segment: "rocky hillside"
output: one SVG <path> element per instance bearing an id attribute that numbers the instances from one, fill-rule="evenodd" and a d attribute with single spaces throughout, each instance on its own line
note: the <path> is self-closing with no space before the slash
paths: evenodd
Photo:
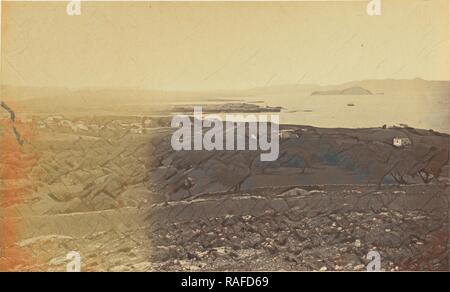
<path id="1" fill-rule="evenodd" d="M 448 181 L 448 164 L 449 136 L 437 132 L 407 128 L 337 129 L 325 129 L 296 126 L 281 127 L 282 131 L 290 130 L 290 136 L 280 140 L 280 154 L 278 160 L 273 162 L 259 162 L 260 153 L 256 151 L 172 151 L 169 134 L 158 142 L 157 160 L 159 165 L 150 172 L 149 179 L 161 193 L 165 194 L 171 199 L 180 199 L 199 194 L 214 192 L 246 190 L 270 186 L 312 185 L 331 184 L 417 184 L 440 183 Z M 394 147 L 393 142 L 394 137 L 408 138 L 412 144 L 404 147 Z"/>
<path id="2" fill-rule="evenodd" d="M 104 116 L 70 118 L 59 116 L 33 116 L 28 125 L 18 119 L 18 131 L 28 134 L 24 145 L 18 144 L 7 118 L 1 128 L 0 177 L 1 247 L 4 252 L 0 262 L 0 270 L 64 270 L 67 251 L 79 251 L 82 256 L 82 270 L 112 271 L 145 270 L 365 270 L 367 252 L 374 249 L 382 253 L 382 269 L 448 270 L 447 254 L 448 224 L 448 136 L 431 131 L 401 128 L 353 129 L 324 129 L 300 126 L 281 126 L 282 135 L 279 160 L 272 162 L 259 162 L 259 151 L 198 151 L 174 152 L 170 145 L 171 132 L 169 117 Z M 409 138 L 412 144 L 397 148 L 391 144 L 394 137 Z"/>

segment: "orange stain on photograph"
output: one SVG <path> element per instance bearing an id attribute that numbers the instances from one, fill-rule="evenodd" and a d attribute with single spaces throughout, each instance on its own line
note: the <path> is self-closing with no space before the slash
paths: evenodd
<path id="1" fill-rule="evenodd" d="M 33 187 L 32 185 L 20 185 L 27 177 L 37 160 L 36 154 L 32 150 L 30 143 L 34 139 L 32 123 L 25 123 L 20 121 L 20 112 L 18 107 L 14 102 L 8 101 L 6 104 L 11 108 L 15 110 L 16 116 L 15 124 L 10 118 L 8 113 L 2 108 L 0 110 L 7 114 L 2 113 L 0 117 L 0 271 L 11 271 L 19 268 L 23 269 L 37 263 L 38 259 L 17 244 L 21 239 L 20 230 L 25 227 L 20 223 L 23 219 L 15 207 L 16 206 L 27 201 L 31 194 Z M 18 140 L 14 131 L 14 126 L 25 142 L 21 145 Z"/>

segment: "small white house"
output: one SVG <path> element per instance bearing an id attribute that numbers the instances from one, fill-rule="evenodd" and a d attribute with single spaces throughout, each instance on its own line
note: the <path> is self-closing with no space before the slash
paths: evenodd
<path id="1" fill-rule="evenodd" d="M 409 138 L 405 138 L 395 137 L 393 140 L 393 146 L 398 147 L 404 147 L 412 144 L 410 139 Z"/>

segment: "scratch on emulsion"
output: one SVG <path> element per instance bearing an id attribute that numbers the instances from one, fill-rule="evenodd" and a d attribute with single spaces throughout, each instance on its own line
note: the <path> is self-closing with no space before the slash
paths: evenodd
<path id="1" fill-rule="evenodd" d="M 0 107 L 1 107 L 7 111 L 10 115 L 10 119 L 12 122 L 12 129 L 18 143 L 22 146 L 25 142 L 21 135 L 17 129 L 15 124 L 16 122 L 16 115 L 14 111 L 7 105 L 2 101 L 0 101 Z"/>

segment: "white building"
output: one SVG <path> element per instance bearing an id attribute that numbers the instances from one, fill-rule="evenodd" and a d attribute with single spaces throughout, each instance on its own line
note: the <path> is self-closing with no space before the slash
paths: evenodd
<path id="1" fill-rule="evenodd" d="M 395 137 L 393 140 L 393 145 L 396 147 L 403 147 L 409 145 L 411 145 L 412 144 L 410 139 L 409 138 L 405 138 Z"/>

